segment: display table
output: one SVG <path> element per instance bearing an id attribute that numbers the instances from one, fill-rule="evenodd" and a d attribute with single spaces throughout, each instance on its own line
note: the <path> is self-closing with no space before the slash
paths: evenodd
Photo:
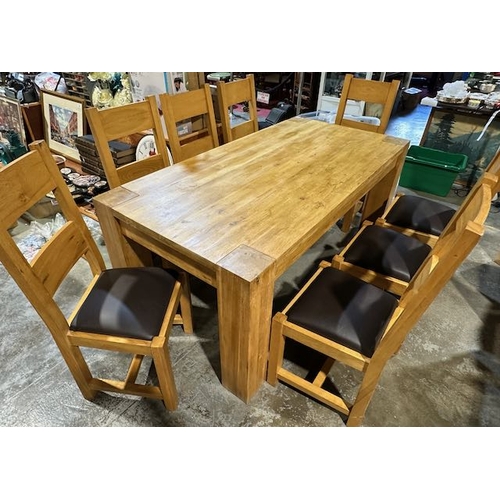
<path id="1" fill-rule="evenodd" d="M 483 107 L 476 110 L 463 105 L 440 104 L 432 109 L 420 143 L 421 146 L 451 153 L 464 154 L 468 156 L 468 167 L 458 178 L 471 186 L 488 165 L 500 146 L 500 113 L 492 120 L 485 132 L 484 129 L 495 111 Z"/>

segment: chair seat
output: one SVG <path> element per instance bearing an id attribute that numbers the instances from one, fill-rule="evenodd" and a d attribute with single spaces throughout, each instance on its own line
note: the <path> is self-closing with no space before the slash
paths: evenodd
<path id="1" fill-rule="evenodd" d="M 153 267 L 142 267 L 138 268 L 116 268 L 103 271 L 92 290 L 83 303 L 70 326 L 71 330 L 85 332 L 107 334 L 122 337 L 139 339 L 149 341 L 159 333 L 176 280 L 166 269 Z"/>
<path id="2" fill-rule="evenodd" d="M 386 221 L 391 224 L 398 226 L 412 229 L 437 236 L 440 235 L 455 213 L 455 210 L 439 202 L 412 195 L 402 195 L 396 202 L 386 217 Z"/>
<path id="3" fill-rule="evenodd" d="M 416 239 L 388 228 L 373 225 L 367 227 L 358 235 L 353 243 L 344 254 L 345 261 L 363 268 L 371 270 L 381 274 L 409 282 L 421 265 L 431 250 L 430 246 Z"/>
<path id="4" fill-rule="evenodd" d="M 332 268 L 326 268 L 318 276 L 287 313 L 289 321 L 323 336 L 340 344 L 355 350 L 368 357 L 372 356 L 378 341 L 386 327 L 387 323 L 398 303 L 398 299 L 393 295 L 342 271 Z"/>

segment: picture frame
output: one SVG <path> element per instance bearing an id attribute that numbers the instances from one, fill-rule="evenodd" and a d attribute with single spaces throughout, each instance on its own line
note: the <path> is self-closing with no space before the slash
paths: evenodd
<path id="1" fill-rule="evenodd" d="M 162 93 L 169 93 L 168 77 L 168 73 L 162 72 L 129 72 L 130 77 L 132 97 L 134 102 L 143 101 L 148 95 L 155 95 L 157 96 Z M 157 97 L 158 105 L 159 101 Z"/>
<path id="2" fill-rule="evenodd" d="M 25 128 L 20 104 L 18 100 L 1 95 L 0 98 L 0 130 L 14 130 L 18 135 L 22 144 L 27 147 Z"/>
<path id="3" fill-rule="evenodd" d="M 80 164 L 80 156 L 75 141 L 76 137 L 85 135 L 87 128 L 85 114 L 85 100 L 81 98 L 60 93 L 41 89 L 40 94 L 45 139 L 51 151 L 61 155 L 74 161 Z"/>

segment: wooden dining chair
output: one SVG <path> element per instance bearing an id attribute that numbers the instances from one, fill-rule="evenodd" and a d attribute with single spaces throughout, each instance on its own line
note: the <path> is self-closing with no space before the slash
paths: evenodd
<path id="1" fill-rule="evenodd" d="M 149 96 L 145 100 L 120 106 L 100 109 L 93 107 L 84 109 L 109 186 L 113 188 L 170 165 L 170 161 L 157 104 L 155 96 Z M 110 141 L 124 140 L 131 140 L 136 144 L 147 135 L 154 141 L 154 150 L 150 149 L 145 156 L 125 165 L 116 165 L 113 156 L 110 146 Z"/>
<path id="2" fill-rule="evenodd" d="M 209 84 L 204 84 L 202 88 L 180 93 L 174 95 L 165 93 L 159 95 L 160 103 L 166 127 L 169 145 L 175 163 L 177 163 L 219 146 L 215 115 L 210 88 Z M 180 133 L 183 121 L 202 120 L 202 129 L 184 134 Z"/>
<path id="3" fill-rule="evenodd" d="M 387 128 L 395 102 L 397 97 L 400 84 L 400 80 L 393 80 L 389 82 L 356 78 L 351 73 L 345 76 L 334 124 L 384 134 Z M 361 121 L 345 113 L 349 102 L 353 100 L 365 102 L 365 110 L 367 104 L 372 105 L 378 105 L 379 109 L 376 122 L 366 121 Z M 342 231 L 346 232 L 350 229 L 356 213 L 362 206 L 362 200 L 359 200 L 343 217 Z"/>
<path id="4" fill-rule="evenodd" d="M 472 221 L 477 225 L 483 225 L 489 213 L 490 205 L 491 190 L 498 181 L 497 177 L 487 173 L 484 182 L 476 184 L 470 194 L 454 214 L 436 242 L 432 246 L 412 236 L 366 221 L 361 228 L 342 251 L 333 257 L 332 264 L 335 268 L 349 273 L 397 295 L 401 295 L 408 286 L 414 276 L 429 255 L 439 255 L 451 239 L 458 245 L 468 223 Z"/>
<path id="5" fill-rule="evenodd" d="M 229 82 L 217 81 L 217 92 L 224 142 L 227 143 L 259 130 L 255 82 L 253 74 L 248 74 L 245 79 L 234 80 Z M 233 108 L 237 105 L 242 105 L 242 112 L 238 112 L 236 117 L 233 112 Z M 243 112 L 243 108 L 249 110 Z"/>
<path id="6" fill-rule="evenodd" d="M 398 92 L 400 84 L 400 80 L 393 80 L 389 82 L 359 78 L 354 78 L 353 74 L 347 74 L 344 80 L 340 98 L 335 119 L 335 124 L 384 134 L 387 128 Z M 379 105 L 382 109 L 378 111 L 378 123 L 374 123 L 355 120 L 350 116 L 346 114 L 347 105 L 350 100 L 361 101 L 365 103 L 365 110 L 367 104 L 374 104 Z"/>
<path id="7" fill-rule="evenodd" d="M 484 226 L 470 220 L 460 235 L 459 245 L 455 238 L 449 239 L 438 254 L 429 255 L 412 279 L 403 294 L 399 297 L 344 271 L 334 268 L 329 262 L 322 262 L 318 270 L 284 309 L 273 317 L 267 380 L 272 386 L 280 381 L 347 416 L 347 426 L 362 425 L 368 407 L 387 363 L 399 350 L 403 342 L 424 313 L 480 239 L 484 231 Z M 324 361 L 314 373 L 298 363 L 285 357 L 285 348 L 289 340 L 301 347 L 323 356 Z M 358 388 L 342 387 L 342 365 L 335 370 L 339 377 L 338 381 L 328 375 L 336 364 L 345 365 L 362 373 Z M 477 192 L 482 206 L 490 195 L 488 186 Z M 348 397 L 354 389 L 355 397 Z"/>
<path id="8" fill-rule="evenodd" d="M 176 410 L 178 399 L 169 352 L 168 340 L 181 295 L 181 284 L 173 274 L 160 267 L 147 267 L 106 269 L 104 261 L 78 208 L 71 195 L 45 142 L 40 141 L 30 144 L 30 152 L 0 169 L 0 260 L 48 328 L 61 354 L 84 397 L 91 401 L 99 391 L 120 393 L 163 400 L 168 410 Z M 7 228 L 29 208 L 48 192 L 53 192 L 65 222 L 46 242 L 31 261 L 25 257 Z M 58 303 L 57 293 L 62 282 L 70 278 L 71 272 L 80 261 L 89 265 L 89 279 L 86 289 L 71 314 L 67 315 Z M 124 378 L 107 378 L 116 375 L 106 369 L 107 375 L 93 374 L 95 350 L 121 353 L 131 358 L 129 367 Z M 151 357 L 158 381 L 156 385 L 140 369 L 144 356 Z"/>
<path id="9" fill-rule="evenodd" d="M 377 224 L 418 238 L 422 241 L 431 244 L 435 243 L 457 210 L 437 200 L 432 200 L 419 195 L 398 193 L 392 202 L 388 206 L 383 214 L 377 219 Z M 481 182 L 486 178 L 484 174 L 490 174 L 499 178 L 499 184 L 492 186 L 492 197 L 500 191 L 500 149 L 499 149 L 477 182 Z"/>
<path id="10" fill-rule="evenodd" d="M 156 171 L 170 166 L 172 162 L 167 147 L 157 103 L 156 97 L 152 95 L 141 101 L 120 106 L 100 109 L 96 108 L 86 108 L 86 114 L 98 153 L 110 188 L 115 188 L 125 183 L 139 178 Z M 138 149 L 142 142 L 152 141 L 154 148 L 148 148 L 147 152 L 135 161 L 124 165 L 116 165 L 111 151 L 112 141 L 123 139 L 131 139 L 138 143 Z M 186 332 L 193 333 L 192 316 L 192 307 L 190 295 L 190 281 L 188 273 L 177 268 L 163 259 L 164 268 L 177 269 L 183 286 L 181 298 L 181 315 L 176 317 L 175 324 L 182 324 Z"/>

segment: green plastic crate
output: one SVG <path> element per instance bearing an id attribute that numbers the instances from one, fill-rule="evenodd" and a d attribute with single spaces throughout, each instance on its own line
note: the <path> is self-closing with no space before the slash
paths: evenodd
<path id="1" fill-rule="evenodd" d="M 468 156 L 461 154 L 444 152 L 439 150 L 411 145 L 407 154 L 400 178 L 399 185 L 405 187 L 441 196 L 447 196 L 458 174 L 466 169 L 468 160 Z"/>

